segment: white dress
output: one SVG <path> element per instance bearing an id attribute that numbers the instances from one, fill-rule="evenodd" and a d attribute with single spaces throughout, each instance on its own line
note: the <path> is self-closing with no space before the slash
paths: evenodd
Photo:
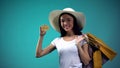
<path id="1" fill-rule="evenodd" d="M 60 68 L 82 68 L 82 64 L 79 57 L 77 46 L 75 44 L 76 40 L 75 42 L 75 39 L 71 41 L 65 41 L 61 36 L 60 38 L 56 38 L 50 43 L 55 46 L 56 46 L 59 56 L 59 58 Z M 83 42 L 82 42 L 79 44 L 83 44 Z"/>

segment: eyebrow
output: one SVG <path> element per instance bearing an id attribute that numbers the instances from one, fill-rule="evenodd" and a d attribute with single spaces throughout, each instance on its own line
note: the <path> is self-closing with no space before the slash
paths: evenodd
<path id="1" fill-rule="evenodd" d="M 73 19 L 71 18 L 62 18 L 63 19 Z M 60 19 L 61 19 L 61 18 L 60 18 Z"/>

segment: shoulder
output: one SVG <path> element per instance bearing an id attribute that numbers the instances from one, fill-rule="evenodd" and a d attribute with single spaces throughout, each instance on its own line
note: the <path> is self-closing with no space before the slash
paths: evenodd
<path id="1" fill-rule="evenodd" d="M 62 38 L 61 37 L 57 37 L 52 40 L 54 41 L 58 41 Z"/>
<path id="2" fill-rule="evenodd" d="M 53 39 L 51 43 L 55 45 L 57 43 L 60 41 L 61 37 L 57 37 Z"/>

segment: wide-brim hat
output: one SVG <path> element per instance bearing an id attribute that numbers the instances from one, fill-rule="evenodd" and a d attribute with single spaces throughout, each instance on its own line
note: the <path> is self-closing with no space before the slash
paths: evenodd
<path id="1" fill-rule="evenodd" d="M 59 32 L 60 32 L 59 23 L 59 19 L 58 21 L 60 14 L 65 13 L 69 13 L 73 15 L 73 17 L 74 15 L 80 28 L 83 28 L 85 23 L 85 17 L 83 13 L 82 12 L 78 12 L 74 10 L 71 8 L 66 8 L 62 10 L 55 10 L 50 13 L 49 18 L 50 23 L 53 28 Z"/>

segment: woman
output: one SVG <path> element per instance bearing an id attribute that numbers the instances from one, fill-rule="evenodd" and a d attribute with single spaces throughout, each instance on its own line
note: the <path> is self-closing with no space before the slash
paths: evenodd
<path id="1" fill-rule="evenodd" d="M 57 49 L 58 53 L 59 53 L 60 63 L 60 68 L 82 68 L 82 63 L 86 64 L 85 65 L 89 64 L 89 62 L 91 59 L 88 53 L 88 45 L 86 39 L 85 41 L 85 36 L 83 35 L 81 31 L 83 28 L 85 20 L 83 14 L 79 12 L 74 11 L 72 8 L 66 8 L 63 10 L 55 10 L 50 13 L 50 22 L 53 28 L 59 32 L 61 33 L 61 37 L 58 37 L 53 40 L 49 46 L 44 49 L 42 49 L 42 41 L 46 32 L 47 31 L 44 31 L 40 26 L 40 40 L 39 38 L 38 43 L 36 49 L 36 57 L 38 58 L 43 56 L 47 54 L 56 49 Z"/>

